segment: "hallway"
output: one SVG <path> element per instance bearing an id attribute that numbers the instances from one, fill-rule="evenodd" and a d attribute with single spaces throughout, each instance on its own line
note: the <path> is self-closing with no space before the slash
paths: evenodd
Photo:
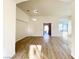
<path id="1" fill-rule="evenodd" d="M 73 59 L 71 56 L 70 51 L 68 47 L 68 46 L 67 42 L 63 39 L 59 37 L 51 37 L 48 42 L 45 42 L 43 38 L 41 37 L 27 37 L 21 40 L 16 43 L 16 55 L 11 59 L 33 59 L 28 57 L 31 56 L 29 54 L 30 48 L 29 50 L 30 45 L 40 45 L 42 47 L 41 51 L 41 55 L 38 57 L 41 57 L 37 59 Z M 37 48 L 38 48 L 38 47 L 37 46 Z M 31 51 L 31 53 L 32 53 L 32 52 Z M 34 57 L 34 59 L 35 59 L 35 58 Z"/>

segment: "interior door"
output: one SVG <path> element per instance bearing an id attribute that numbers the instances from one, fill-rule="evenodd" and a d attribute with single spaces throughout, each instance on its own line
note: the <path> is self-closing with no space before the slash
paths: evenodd
<path id="1" fill-rule="evenodd" d="M 44 23 L 43 26 L 43 35 L 46 33 L 48 33 L 49 36 L 51 36 L 51 23 Z"/>

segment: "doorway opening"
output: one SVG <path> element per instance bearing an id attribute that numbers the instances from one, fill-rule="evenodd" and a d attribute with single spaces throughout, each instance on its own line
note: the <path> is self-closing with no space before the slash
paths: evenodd
<path id="1" fill-rule="evenodd" d="M 51 36 L 51 23 L 44 23 L 43 26 L 43 35 L 47 34 L 47 35 Z"/>

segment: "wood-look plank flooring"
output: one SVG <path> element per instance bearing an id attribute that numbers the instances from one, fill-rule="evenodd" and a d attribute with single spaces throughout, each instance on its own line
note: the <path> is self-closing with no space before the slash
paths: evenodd
<path id="1" fill-rule="evenodd" d="M 40 59 L 73 59 L 71 55 L 71 53 L 68 47 L 67 41 L 66 41 L 63 39 L 59 37 L 51 37 L 48 42 L 44 42 L 46 41 L 41 37 L 29 37 L 22 39 L 22 40 L 17 42 L 16 45 L 16 55 L 11 58 L 14 59 L 29 59 L 29 54 L 28 56 L 29 52 L 29 46 L 32 45 L 41 45 L 42 47 L 42 54 Z"/>

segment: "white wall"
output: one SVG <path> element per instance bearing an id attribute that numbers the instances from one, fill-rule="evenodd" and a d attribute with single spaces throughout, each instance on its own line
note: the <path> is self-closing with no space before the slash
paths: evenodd
<path id="1" fill-rule="evenodd" d="M 0 0 L 0 59 L 3 59 L 3 0 Z"/>
<path id="2" fill-rule="evenodd" d="M 22 11 L 22 10 L 17 7 L 16 10 L 16 41 L 18 41 L 24 38 L 25 37 L 27 37 L 27 30 L 29 18 L 29 16 Z"/>
<path id="3" fill-rule="evenodd" d="M 71 53 L 74 58 L 75 56 L 75 17 L 73 15 L 72 20 L 72 33 L 70 41 L 71 41 Z M 75 14 L 74 13 L 74 15 L 75 15 Z"/>
<path id="4" fill-rule="evenodd" d="M 75 57 L 75 19 L 76 21 L 75 16 L 75 3 L 73 1 L 71 6 L 72 12 L 71 10 L 72 14 L 71 18 L 72 26 L 72 31 L 70 39 L 70 41 L 71 53 L 72 56 Z"/>
<path id="5" fill-rule="evenodd" d="M 27 27 L 28 23 L 27 22 L 23 22 L 18 20 L 16 22 L 16 41 L 18 41 L 22 39 L 23 39 L 23 38 L 28 36 L 27 33 Z"/>
<path id="6" fill-rule="evenodd" d="M 4 59 L 7 58 L 8 58 L 12 57 L 15 53 L 15 33 L 16 19 L 16 4 L 15 0 L 4 0 L 4 38 L 3 42 L 4 42 L 3 46 L 3 50 L 4 54 L 3 55 Z"/>
<path id="7" fill-rule="evenodd" d="M 52 30 L 51 28 L 52 32 L 52 36 L 61 36 L 61 34 L 58 29 L 58 20 L 60 20 L 56 17 L 52 17 L 46 16 L 48 17 L 44 16 L 45 17 L 41 16 L 36 16 L 38 17 L 30 17 L 29 26 L 28 30 L 29 28 L 28 34 L 32 36 L 42 36 L 43 34 L 43 23 L 51 23 L 52 25 L 51 24 L 52 28 Z M 38 20 L 36 21 L 32 21 L 33 18 L 36 18 Z"/>
<path id="8" fill-rule="evenodd" d="M 75 11 L 73 11 L 72 18 L 72 31 L 71 42 L 71 46 L 72 56 L 76 57 L 75 56 Z M 75 10 L 75 7 L 74 8 Z"/>

